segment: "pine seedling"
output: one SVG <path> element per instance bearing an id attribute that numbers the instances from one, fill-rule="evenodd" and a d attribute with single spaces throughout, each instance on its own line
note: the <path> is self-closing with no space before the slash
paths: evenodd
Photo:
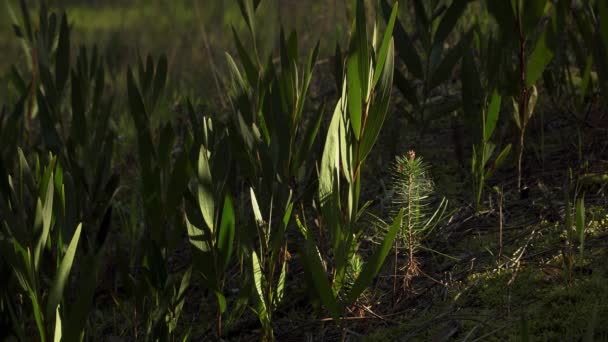
<path id="1" fill-rule="evenodd" d="M 422 245 L 424 240 L 445 217 L 448 202 L 444 197 L 433 211 L 434 201 L 433 197 L 434 185 L 428 173 L 428 166 L 421 157 L 416 157 L 415 151 L 409 151 L 406 155 L 397 157 L 391 171 L 394 196 L 392 202 L 395 211 L 403 210 L 403 218 L 400 230 L 400 239 L 396 239 L 396 245 L 400 240 L 407 253 L 407 263 L 405 267 L 404 285 L 408 288 L 412 279 L 421 273 L 416 255 L 419 249 L 431 250 Z M 399 246 L 395 248 L 395 259 L 397 259 Z M 395 263 L 395 280 L 397 271 L 397 263 Z M 396 279 L 394 286 L 396 290 Z"/>

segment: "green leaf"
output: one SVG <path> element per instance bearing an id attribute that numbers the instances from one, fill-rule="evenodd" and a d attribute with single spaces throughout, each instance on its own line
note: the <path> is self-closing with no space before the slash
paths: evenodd
<path id="1" fill-rule="evenodd" d="M 46 245 L 48 238 L 53 217 L 53 209 L 54 187 L 54 183 L 51 181 L 48 182 L 48 187 L 46 190 L 46 195 L 45 200 L 42 207 L 42 219 L 43 225 L 41 234 L 34 251 L 34 269 L 37 273 L 38 269 L 41 255 Z M 49 316 L 52 315 L 52 310 Z M 52 179 L 52 173 L 51 176 Z"/>
<path id="2" fill-rule="evenodd" d="M 366 17 L 365 0 L 357 0 L 355 28 L 354 31 L 355 33 L 352 39 L 351 45 L 356 45 L 355 49 L 351 46 L 352 53 L 356 51 L 358 57 L 359 79 L 361 85 L 361 92 L 363 100 L 367 101 L 369 86 L 370 59 L 367 28 Z"/>
<path id="3" fill-rule="evenodd" d="M 206 231 L 197 227 L 193 222 L 194 218 L 190 218 L 191 214 L 186 209 L 185 221 L 186 219 L 186 226 L 190 243 L 199 251 L 204 253 L 209 250 L 208 246 L 209 234 L 206 234 L 207 230 Z"/>
<path id="4" fill-rule="evenodd" d="M 250 195 L 252 203 L 252 207 L 257 226 L 260 226 L 264 224 L 264 222 L 263 217 L 260 210 L 253 188 L 250 188 Z"/>
<path id="5" fill-rule="evenodd" d="M 313 70 L 316 64 L 319 53 L 320 45 L 319 39 L 316 44 L 314 49 L 309 53 L 309 56 L 300 93 L 298 96 L 298 104 L 297 113 L 299 119 L 303 110 L 307 94 L 310 84 L 312 77 Z M 297 83 L 297 77 L 296 80 Z"/>
<path id="6" fill-rule="evenodd" d="M 224 295 L 218 291 L 214 291 L 214 293 L 216 296 L 220 313 L 224 313 L 227 307 L 227 304 L 226 299 Z"/>
<path id="7" fill-rule="evenodd" d="M 56 309 L 62 299 L 65 286 L 73 263 L 79 240 L 82 228 L 82 224 L 79 224 L 64 255 L 59 267 L 48 298 L 46 312 L 47 317 L 50 317 Z"/>
<path id="8" fill-rule="evenodd" d="M 367 119 L 365 132 L 361 140 L 360 160 L 365 160 L 375 143 L 385 120 L 389 106 L 392 89 L 394 69 L 394 45 L 391 38 L 391 43 L 389 46 L 385 68 L 381 70 L 382 76 L 375 92 L 375 96 L 369 110 L 369 114 Z"/>
<path id="9" fill-rule="evenodd" d="M 399 213 L 388 230 L 379 248 L 367 261 L 348 294 L 347 299 L 349 303 L 354 303 L 360 295 L 371 283 L 373 279 L 381 269 L 385 259 L 392 247 L 398 232 L 401 226 L 404 209 L 401 209 Z"/>
<path id="10" fill-rule="evenodd" d="M 236 44 L 238 54 L 241 62 L 245 70 L 245 73 L 247 77 L 248 81 L 251 86 L 255 86 L 258 82 L 258 71 L 252 59 L 245 48 L 238 36 L 234 27 L 232 27 L 233 37 Z"/>
<path id="11" fill-rule="evenodd" d="M 177 304 L 175 305 L 174 314 L 176 317 L 175 319 L 177 320 L 181 314 L 185 300 L 186 292 L 190 285 L 191 278 L 192 272 L 192 266 L 190 266 L 183 275 L 178 292 L 177 297 Z"/>
<path id="12" fill-rule="evenodd" d="M 253 274 L 256 293 L 262 306 L 264 311 L 267 312 L 266 302 L 263 290 L 265 281 L 260 265 L 259 257 L 255 251 L 252 251 L 252 256 Z"/>
<path id="13" fill-rule="evenodd" d="M 33 307 L 34 317 L 38 330 L 40 337 L 40 341 L 45 342 L 46 340 L 46 328 L 44 324 L 44 320 L 42 310 L 39 303 L 35 293 L 30 289 L 29 296 Z"/>
<path id="14" fill-rule="evenodd" d="M 217 246 L 218 246 L 220 267 L 224 270 L 229 263 L 233 250 L 233 244 L 235 233 L 235 214 L 234 209 L 230 195 L 226 194 L 223 207 Z"/>
<path id="15" fill-rule="evenodd" d="M 92 305 L 97 285 L 100 258 L 96 255 L 91 254 L 84 257 L 84 260 L 79 260 L 79 268 L 87 271 L 82 273 L 76 287 L 78 290 L 78 295 L 75 302 L 71 305 L 68 320 L 64 325 L 65 329 L 63 335 L 65 341 L 75 341 L 79 340 L 83 332 L 88 318 L 88 314 Z"/>
<path id="16" fill-rule="evenodd" d="M 538 94 L 537 89 L 535 85 L 534 84 L 531 88 L 530 94 L 529 95 L 528 104 L 526 108 L 526 114 L 524 118 L 524 127 L 525 127 L 534 113 L 536 102 L 537 104 Z"/>
<path id="17" fill-rule="evenodd" d="M 211 175 L 207 151 L 204 146 L 201 146 L 199 154 L 198 167 L 198 198 L 200 209 L 206 224 L 213 233 L 215 226 L 214 218 L 215 206 L 213 192 L 213 188 L 212 175 Z"/>
<path id="18" fill-rule="evenodd" d="M 54 338 L 54 342 L 61 342 L 62 336 L 62 324 L 60 314 L 60 306 L 58 305 L 55 311 L 56 317 L 55 323 Z"/>
<path id="19" fill-rule="evenodd" d="M 500 94 L 496 91 L 494 91 L 489 105 L 487 114 L 485 122 L 484 133 L 484 141 L 488 142 L 493 134 L 498 118 L 500 110 L 501 102 L 501 98 Z"/>
<path id="20" fill-rule="evenodd" d="M 340 310 L 336 299 L 332 290 L 324 268 L 323 267 L 320 254 L 315 244 L 312 234 L 309 231 L 307 238 L 307 242 L 305 252 L 303 255 L 304 259 L 304 265 L 313 282 L 313 283 L 322 303 L 329 312 L 335 322 L 340 322 Z"/>
<path id="21" fill-rule="evenodd" d="M 362 117 L 362 104 L 363 100 L 362 87 L 362 83 L 359 72 L 359 57 L 357 53 L 353 53 L 348 57 L 347 64 L 347 91 L 348 109 L 350 116 L 350 120 L 356 140 L 359 140 L 361 131 Z"/>
<path id="22" fill-rule="evenodd" d="M 256 37 L 255 30 L 254 13 L 256 8 L 260 1 L 256 0 L 256 4 L 255 7 L 252 3 L 252 0 L 238 0 L 238 4 L 240 8 L 242 15 L 246 22 L 251 33 L 252 37 Z"/>
<path id="23" fill-rule="evenodd" d="M 488 167 L 484 175 L 484 179 L 489 179 L 497 169 L 499 169 L 502 164 L 510 152 L 513 145 L 509 144 L 501 151 L 495 160 L 491 167 Z"/>
<path id="24" fill-rule="evenodd" d="M 394 49 L 392 41 L 392 37 L 393 31 L 394 26 L 398 12 L 398 2 L 395 2 L 392 9 L 382 41 L 378 54 L 376 65 L 374 72 L 373 86 L 375 86 L 379 80 L 381 74 L 384 69 L 384 65 L 387 59 L 387 54 L 389 54 L 389 47 L 392 51 Z"/>
<path id="25" fill-rule="evenodd" d="M 517 101 L 513 96 L 512 98 L 513 114 L 513 118 L 516 125 L 520 130 L 522 129 L 520 117 L 521 116 L 520 113 L 519 104 Z"/>
<path id="26" fill-rule="evenodd" d="M 340 123 L 345 99 L 342 97 L 337 103 L 328 129 L 322 157 L 319 172 L 319 196 L 322 205 L 326 199 L 327 199 L 334 190 L 334 180 L 337 176 L 337 170 L 339 169 L 340 157 Z"/>
<path id="27" fill-rule="evenodd" d="M 284 296 L 285 283 L 286 281 L 287 263 L 285 259 L 282 264 L 281 271 L 277 284 L 275 301 L 274 306 L 278 306 L 281 302 Z"/>
<path id="28" fill-rule="evenodd" d="M 462 15 L 468 4 L 469 0 L 454 0 L 450 6 L 445 13 L 440 22 L 434 37 L 434 44 L 437 46 L 441 46 L 447 37 L 454 28 L 458 20 Z"/>
<path id="29" fill-rule="evenodd" d="M 547 44 L 547 32 L 546 29 L 538 39 L 532 53 L 529 58 L 526 68 L 526 86 L 530 87 L 541 77 L 543 72 L 549 63 L 553 58 L 554 54 Z"/>

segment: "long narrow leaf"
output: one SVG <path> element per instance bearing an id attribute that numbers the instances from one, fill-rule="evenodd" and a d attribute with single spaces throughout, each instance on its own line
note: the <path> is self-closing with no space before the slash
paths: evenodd
<path id="1" fill-rule="evenodd" d="M 37 272 L 42 252 L 47 242 L 53 217 L 52 212 L 53 208 L 54 188 L 54 182 L 50 181 L 48 183 L 48 187 L 46 191 L 46 198 L 42 207 L 42 230 L 41 234 L 34 251 L 34 270 Z"/>
<path id="2" fill-rule="evenodd" d="M 488 142 L 493 134 L 498 118 L 500 110 L 501 102 L 501 97 L 499 93 L 495 91 L 492 96 L 489 106 L 485 122 L 484 133 L 484 141 Z"/>
<path id="3" fill-rule="evenodd" d="M 198 168 L 198 179 L 199 183 L 198 188 L 198 197 L 200 209 L 206 224 L 213 233 L 215 229 L 214 215 L 215 209 L 215 205 L 214 201 L 212 176 L 210 170 L 209 160 L 207 155 L 207 151 L 204 146 L 201 146 L 199 153 Z"/>
<path id="4" fill-rule="evenodd" d="M 371 283 L 373 279 L 380 270 L 388 253 L 390 252 L 399 229 L 400 229 L 403 216 L 403 210 L 402 208 L 390 227 L 379 248 L 364 266 L 360 274 L 353 285 L 347 296 L 348 303 L 353 303 L 360 295 Z"/>
<path id="5" fill-rule="evenodd" d="M 550 48 L 547 43 L 547 31 L 546 29 L 538 39 L 532 53 L 529 58 L 526 68 L 526 84 L 528 87 L 534 84 L 542 75 L 542 74 L 549 63 L 553 58 L 554 54 Z"/>
<path id="6" fill-rule="evenodd" d="M 323 304 L 329 312 L 335 322 L 340 322 L 340 310 L 336 299 L 332 290 L 324 268 L 323 269 L 321 258 L 311 233 L 309 232 L 307 239 L 306 249 L 304 255 L 304 259 L 305 265 L 311 277 L 316 290 Z"/>
<path id="7" fill-rule="evenodd" d="M 234 209 L 230 195 L 225 196 L 222 213 L 217 246 L 218 246 L 220 267 L 224 269 L 227 265 L 231 257 L 233 250 L 233 245 L 235 233 L 235 214 Z"/>
<path id="8" fill-rule="evenodd" d="M 82 224 L 79 224 L 74 234 L 63 258 L 61 262 L 47 301 L 46 313 L 47 317 L 51 316 L 58 306 L 63 296 L 64 289 L 68 279 L 71 270 L 78 244 L 82 228 Z"/>
<path id="9" fill-rule="evenodd" d="M 392 9 L 383 38 L 382 43 L 379 50 L 375 69 L 374 74 L 373 86 L 375 86 L 380 78 L 383 69 L 389 53 L 389 47 L 392 51 L 392 40 L 393 30 L 398 12 L 398 2 L 395 2 Z"/>

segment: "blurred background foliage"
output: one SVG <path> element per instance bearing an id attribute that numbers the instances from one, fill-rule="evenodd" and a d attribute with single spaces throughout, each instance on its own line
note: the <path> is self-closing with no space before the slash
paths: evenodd
<path id="1" fill-rule="evenodd" d="M 240 35 L 247 29 L 236 0 L 209 1 L 171 0 L 111 0 L 107 1 L 83 0 L 57 0 L 50 2 L 51 6 L 69 12 L 72 31 L 72 38 L 76 47 L 82 43 L 96 41 L 105 56 L 110 75 L 118 81 L 122 81 L 125 66 L 134 62 L 138 54 L 145 55 L 149 53 L 153 55 L 167 54 L 171 76 L 176 83 L 195 92 L 215 92 L 213 69 L 226 70 L 224 52 L 235 50 L 230 32 L 233 25 Z M 321 46 L 321 56 L 327 56 L 328 52 L 332 52 L 337 41 L 345 42 L 347 37 L 346 17 L 353 7 L 338 0 L 314 0 L 308 1 L 286 0 L 271 0 L 262 2 L 255 14 L 260 23 L 257 34 L 261 53 L 266 56 L 277 46 L 281 24 L 287 33 L 293 30 L 300 32 L 300 43 L 304 51 L 308 51 L 322 35 Z M 6 66 L 23 59 L 12 29 L 10 17 L 3 2 L 0 18 L 0 64 Z M 37 1 L 29 1 L 35 14 Z"/>

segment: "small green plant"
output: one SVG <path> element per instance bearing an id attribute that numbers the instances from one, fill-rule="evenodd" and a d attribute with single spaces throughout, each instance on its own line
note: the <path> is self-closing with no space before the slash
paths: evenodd
<path id="1" fill-rule="evenodd" d="M 582 264 L 584 256 L 584 248 L 586 224 L 585 223 L 585 213 L 584 194 L 579 194 L 578 188 L 572 184 L 572 172 L 570 169 L 569 180 L 565 196 L 565 217 L 564 228 L 566 236 L 566 244 L 563 250 L 564 267 L 568 275 L 568 279 L 571 279 L 571 274 L 576 263 Z M 574 208 L 571 201 L 572 191 L 574 194 L 573 202 Z M 576 248 L 577 244 L 579 253 L 576 257 Z"/>
<path id="2" fill-rule="evenodd" d="M 134 311 L 146 320 L 145 336 L 149 339 L 167 339 L 174 334 L 184 300 L 183 295 L 189 284 L 192 270 L 189 268 L 180 276 L 168 272 L 168 258 L 174 251 L 179 238 L 178 229 L 183 227 L 183 218 L 179 209 L 188 186 L 190 171 L 189 165 L 190 155 L 189 145 L 181 146 L 175 154 L 173 150 L 177 145 L 175 131 L 170 123 L 157 128 L 159 138 L 155 141 L 153 135 L 152 119 L 163 92 L 167 78 L 167 59 L 163 55 L 156 64 L 149 55 L 145 64 L 140 60 L 138 66 L 137 81 L 130 67 L 127 72 L 127 86 L 129 110 L 135 124 L 137 135 L 137 154 L 141 181 L 139 191 L 143 213 L 143 229 L 138 246 L 142 250 L 132 253 L 133 259 L 121 261 L 143 268 L 144 272 L 139 276 L 124 275 L 135 299 Z M 123 265 L 123 269 L 128 270 L 130 265 Z"/>
<path id="3" fill-rule="evenodd" d="M 392 169 L 393 189 L 393 207 L 403 212 L 403 218 L 401 224 L 399 235 L 407 255 L 407 264 L 405 265 L 404 286 L 409 287 L 411 280 L 420 273 L 419 264 L 415 255 L 419 249 L 427 249 L 423 244 L 424 239 L 429 236 L 437 225 L 444 219 L 448 202 L 444 197 L 433 211 L 433 202 L 432 196 L 434 192 L 433 183 L 428 174 L 428 166 L 413 150 L 406 155 L 397 157 Z M 396 289 L 397 269 L 397 263 L 395 263 L 395 277 L 394 290 Z M 395 251 L 395 262 L 398 256 L 398 247 Z"/>
<path id="4" fill-rule="evenodd" d="M 517 185 L 518 191 L 522 191 L 522 167 L 526 129 L 533 115 L 538 96 L 537 90 L 535 85 L 553 58 L 554 54 L 550 38 L 553 33 L 551 25 L 546 25 L 542 19 L 551 9 L 552 3 L 545 0 L 531 1 L 516 0 L 511 2 L 505 1 L 496 1 L 488 0 L 487 4 L 489 12 L 494 16 L 499 25 L 503 44 L 512 48 L 516 52 L 515 56 L 503 57 L 504 64 L 503 68 L 506 76 L 502 83 L 503 89 L 513 97 L 513 118 L 519 132 L 517 151 Z M 518 61 L 512 71 L 513 64 L 510 57 L 515 57 Z M 530 45 L 534 48 L 529 50 Z M 514 79 L 513 75 L 518 75 Z"/>
<path id="5" fill-rule="evenodd" d="M 227 309 L 228 303 L 226 299 L 224 288 L 227 276 L 226 272 L 231 262 L 235 248 L 236 220 L 232 198 L 228 192 L 224 180 L 229 171 L 226 167 L 230 165 L 230 156 L 220 147 L 227 143 L 221 130 L 215 127 L 211 118 L 203 116 L 203 130 L 204 141 L 199 150 L 197 168 L 197 180 L 194 195 L 190 194 L 186 195 L 186 224 L 189 238 L 193 252 L 193 268 L 201 277 L 203 286 L 215 295 L 217 302 L 216 319 L 217 337 L 221 338 L 223 331 L 223 316 Z M 223 160 L 228 160 L 226 164 Z"/>
<path id="6" fill-rule="evenodd" d="M 298 220 L 298 225 L 307 242 L 303 250 L 304 267 L 316 293 L 335 321 L 339 322 L 342 311 L 346 305 L 354 303 L 372 281 L 380 269 L 393 244 L 401 225 L 402 213 L 398 214 L 377 250 L 367 261 L 357 276 L 348 275 L 355 259 L 363 231 L 358 221 L 368 204 L 360 207 L 361 175 L 366 159 L 377 138 L 386 116 L 392 88 L 394 60 L 394 46 L 391 36 L 397 12 L 397 4 L 393 7 L 391 19 L 382 39 L 375 40 L 373 46 L 368 41 L 364 0 L 357 0 L 356 17 L 354 21 L 341 96 L 337 104 L 329 126 L 322 158 L 319 168 L 318 206 L 320 214 L 319 221 L 319 232 L 321 240 L 317 241 L 317 233 L 303 221 Z M 354 283 L 347 283 L 348 278 L 354 279 Z"/>
<path id="7" fill-rule="evenodd" d="M 0 216 L 2 227 L 0 231 L 0 252 L 3 261 L 12 271 L 8 277 L 2 280 L 15 292 L 0 293 L 0 311 L 3 315 L 8 313 L 11 319 L 10 330 L 14 336 L 21 340 L 33 339 L 30 322 L 33 317 L 41 341 L 65 339 L 76 340 L 83 334 L 96 283 L 96 273 L 99 257 L 94 253 L 78 257 L 81 267 L 90 267 L 90 276 L 81 275 L 75 284 L 75 288 L 82 292 L 76 301 L 69 303 L 65 299 L 64 292 L 67 287 L 71 287 L 70 280 L 83 226 L 79 225 L 72 232 L 57 224 L 66 207 L 74 207 L 67 201 L 63 182 L 64 172 L 54 156 L 50 155 L 46 166 L 40 165 L 41 161 L 37 159 L 37 169 L 33 172 L 19 148 L 19 163 L 14 176 L 7 176 L 6 169 L 1 169 Z M 18 303 L 25 298 L 32 304 L 30 310 Z M 103 244 L 103 238 L 97 242 Z M 64 235 L 67 239 L 64 244 Z"/>
<path id="8" fill-rule="evenodd" d="M 274 341 L 273 322 L 273 315 L 284 296 L 287 273 L 287 263 L 289 256 L 285 234 L 292 216 L 293 204 L 290 197 L 285 205 L 282 220 L 277 223 L 270 216 L 267 221 L 263 217 L 253 189 L 251 189 L 250 193 L 258 240 L 257 247 L 252 252 L 251 259 L 255 292 L 256 303 L 253 310 L 257 315 L 262 325 L 264 341 Z M 272 214 L 272 199 L 269 210 Z"/>
<path id="9" fill-rule="evenodd" d="M 482 196 L 485 186 L 486 180 L 490 178 L 497 169 L 501 166 L 511 149 L 511 144 L 507 145 L 492 162 L 490 162 L 496 147 L 491 141 L 498 119 L 501 103 L 501 96 L 495 92 L 492 96 L 487 109 L 482 110 L 482 120 L 481 124 L 482 130 L 481 139 L 480 143 L 473 146 L 473 153 L 471 163 L 471 173 L 474 192 L 475 206 L 476 211 L 480 210 L 482 202 Z"/>

